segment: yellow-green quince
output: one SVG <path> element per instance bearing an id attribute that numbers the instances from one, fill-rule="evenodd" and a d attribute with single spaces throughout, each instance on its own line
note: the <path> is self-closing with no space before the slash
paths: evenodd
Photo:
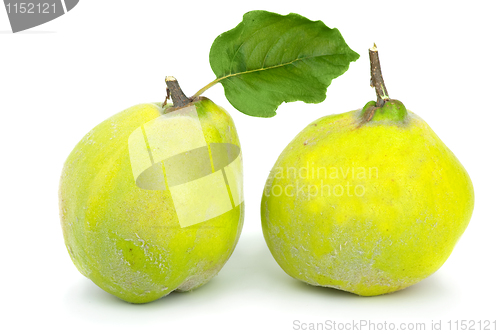
<path id="1" fill-rule="evenodd" d="M 62 173 L 59 191 L 61 223 L 68 252 L 79 271 L 104 290 L 128 302 L 135 303 L 146 303 L 160 298 L 174 291 L 188 291 L 203 285 L 219 272 L 234 250 L 242 228 L 244 205 L 226 198 L 222 200 L 212 193 L 198 195 L 184 189 L 179 196 L 193 199 L 179 202 L 182 208 L 174 206 L 172 187 L 159 190 L 140 188 L 132 170 L 130 141 L 133 131 L 144 131 L 145 125 L 173 111 L 170 105 L 163 107 L 159 102 L 134 106 L 115 115 L 97 126 L 84 137 L 73 150 L 65 163 Z M 173 130 L 182 137 L 176 139 L 179 143 L 192 141 L 199 129 L 195 124 L 201 124 L 202 134 L 207 144 L 224 143 L 239 149 L 240 145 L 233 121 L 227 112 L 206 98 L 200 98 L 188 105 L 195 108 L 199 122 L 195 122 L 187 116 L 179 115 L 186 118 L 179 128 Z M 198 211 L 201 206 L 209 219 L 192 225 L 181 227 L 178 216 L 181 209 L 188 213 Z M 176 163 L 178 172 L 193 173 L 193 162 L 179 154 Z M 242 172 L 240 163 L 232 171 L 233 185 L 242 191 Z M 160 143 L 148 148 L 152 152 L 163 147 L 172 148 L 172 142 Z M 229 188 L 226 184 L 222 184 L 223 191 L 227 193 Z M 135 154 L 147 152 L 136 147 Z M 166 169 L 168 165 L 156 164 L 161 168 Z M 215 175 L 213 163 L 210 175 Z M 222 178 L 220 169 L 216 176 Z M 227 211 L 227 201 L 232 207 Z"/>
<path id="2" fill-rule="evenodd" d="M 312 285 L 336 288 L 364 296 L 380 295 L 403 289 L 424 279 L 440 268 L 449 256 L 468 224 L 472 214 L 474 202 L 473 186 L 467 172 L 455 156 L 421 118 L 409 111 L 398 100 L 390 100 L 381 108 L 375 107 L 375 102 L 370 102 L 362 109 L 321 118 L 309 125 L 292 140 L 279 157 L 268 178 L 261 203 L 261 215 L 263 232 L 270 251 L 283 270 L 291 276 Z"/>

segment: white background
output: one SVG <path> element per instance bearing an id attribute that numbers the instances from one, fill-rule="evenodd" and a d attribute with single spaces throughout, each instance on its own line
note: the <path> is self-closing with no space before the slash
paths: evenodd
<path id="1" fill-rule="evenodd" d="M 443 332 L 448 320 L 496 320 L 499 329 L 499 189 L 500 55 L 499 1 L 392 1 L 305 1 L 273 3 L 269 1 L 100 1 L 82 0 L 72 11 L 56 20 L 24 32 L 12 35 L 4 8 L 0 6 L 0 79 L 1 217 L 1 302 L 3 309 L 0 325 L 10 332 L 92 333 L 207 333 L 292 333 L 294 319 L 303 323 L 332 321 L 343 322 L 362 321 L 405 323 L 424 322 L 430 332 L 430 322 L 442 321 Z M 267 119 L 253 118 L 239 113 L 226 100 L 219 84 L 204 94 L 228 110 L 236 123 L 244 154 L 246 214 L 242 237 L 233 255 L 217 277 L 201 288 L 189 293 L 174 293 L 153 303 L 142 305 L 128 304 L 103 291 L 78 272 L 66 251 L 59 223 L 57 197 L 58 182 L 63 163 L 74 146 L 91 128 L 117 112 L 141 102 L 164 101 L 164 76 L 175 75 L 188 96 L 215 78 L 208 63 L 209 48 L 217 35 L 236 26 L 244 13 L 255 9 L 264 9 L 284 14 L 295 12 L 338 28 L 351 48 L 362 55 L 344 75 L 333 81 L 324 104 L 310 105 L 299 102 L 281 105 L 275 118 Z M 366 298 L 330 289 L 309 286 L 291 278 L 281 270 L 266 247 L 260 225 L 260 199 L 267 175 L 282 149 L 305 126 L 319 117 L 360 108 L 376 96 L 369 84 L 368 49 L 375 41 L 378 45 L 385 81 L 391 97 L 402 101 L 426 121 L 461 161 L 471 176 L 476 194 L 475 210 L 469 226 L 445 265 L 434 275 L 412 287 L 390 295 Z"/>

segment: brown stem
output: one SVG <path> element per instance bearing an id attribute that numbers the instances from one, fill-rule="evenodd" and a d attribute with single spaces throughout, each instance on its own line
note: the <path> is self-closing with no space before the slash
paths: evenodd
<path id="1" fill-rule="evenodd" d="M 377 100 L 376 107 L 382 107 L 386 101 L 390 100 L 382 75 L 379 57 L 378 51 L 375 43 L 374 46 L 369 49 L 369 54 L 371 70 L 371 78 L 370 85 L 375 88 L 377 96 Z"/>
<path id="2" fill-rule="evenodd" d="M 182 90 L 177 80 L 172 76 L 167 76 L 165 80 L 167 87 L 167 96 L 163 105 L 164 107 L 167 101 L 170 97 L 175 108 L 183 107 L 193 101 L 185 95 Z"/>

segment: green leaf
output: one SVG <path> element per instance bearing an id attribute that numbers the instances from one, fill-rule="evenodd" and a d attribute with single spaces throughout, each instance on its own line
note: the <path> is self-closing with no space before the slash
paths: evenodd
<path id="1" fill-rule="evenodd" d="M 320 103 L 326 98 L 326 90 L 333 79 L 343 74 L 348 69 L 350 62 L 357 60 L 360 56 L 348 47 L 338 29 L 330 29 L 322 21 L 312 21 L 297 14 L 291 13 L 285 16 L 265 11 L 250 11 L 243 16 L 243 21 L 234 28 L 218 36 L 211 47 L 210 54 L 210 64 L 217 78 L 209 87 L 218 82 L 222 83 L 227 99 L 236 109 L 251 116 L 268 117 L 274 116 L 279 105 L 284 102 L 303 101 L 307 103 Z"/>

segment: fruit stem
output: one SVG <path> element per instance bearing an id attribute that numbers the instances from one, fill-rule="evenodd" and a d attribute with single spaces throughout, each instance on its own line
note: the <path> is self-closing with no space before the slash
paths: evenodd
<path id="1" fill-rule="evenodd" d="M 163 104 L 164 107 L 166 104 L 168 99 L 171 98 L 174 108 L 183 107 L 192 102 L 192 99 L 188 98 L 183 92 L 177 80 L 172 76 L 168 76 L 164 79 L 167 85 L 167 95 L 165 101 Z"/>
<path id="2" fill-rule="evenodd" d="M 376 107 L 383 107 L 386 101 L 390 100 L 382 75 L 379 57 L 378 50 L 375 42 L 373 47 L 369 49 L 369 53 L 371 72 L 371 78 L 370 83 L 371 87 L 375 87 L 376 92 L 377 96 L 377 100 Z"/>

